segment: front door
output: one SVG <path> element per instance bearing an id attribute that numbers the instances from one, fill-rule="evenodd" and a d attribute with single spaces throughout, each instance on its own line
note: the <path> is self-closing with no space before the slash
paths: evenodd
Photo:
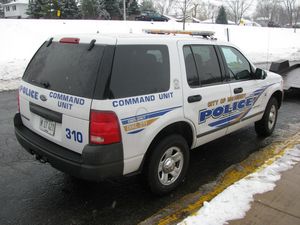
<path id="1" fill-rule="evenodd" d="M 231 97 L 230 101 L 231 107 L 231 125 L 228 129 L 228 133 L 238 129 L 257 120 L 263 114 L 264 110 L 264 106 L 262 105 L 262 101 L 265 97 L 264 93 L 268 86 L 264 86 L 265 82 L 264 80 L 258 80 L 253 78 L 253 70 L 254 70 L 248 60 L 242 54 L 239 50 L 230 46 L 220 46 L 221 53 L 224 57 L 225 64 L 227 68 L 231 93 Z"/>

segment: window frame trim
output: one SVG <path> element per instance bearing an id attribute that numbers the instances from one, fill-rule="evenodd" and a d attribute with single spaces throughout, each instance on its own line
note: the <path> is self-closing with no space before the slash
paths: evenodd
<path id="1" fill-rule="evenodd" d="M 233 46 L 227 45 L 218 45 L 217 48 L 219 49 L 220 55 L 221 55 L 225 70 L 225 74 L 227 82 L 230 83 L 234 83 L 241 82 L 250 81 L 254 79 L 253 74 L 254 69 L 252 65 L 248 59 L 240 50 Z M 245 58 L 249 65 L 250 69 L 250 79 L 239 79 L 241 80 L 232 79 L 230 78 L 230 74 L 227 62 L 226 61 L 224 54 L 222 50 L 222 47 L 226 47 L 234 49 L 238 52 Z"/>
<path id="2" fill-rule="evenodd" d="M 122 99 L 135 97 L 149 95 L 167 92 L 171 90 L 172 85 L 171 84 L 172 77 L 171 64 L 170 52 L 169 45 L 167 44 L 158 44 L 146 43 L 144 44 L 118 44 L 114 45 L 114 51 L 111 64 L 111 68 L 110 72 L 108 76 L 108 80 L 106 82 L 106 89 L 104 93 L 104 98 L 109 100 Z M 125 97 L 112 97 L 110 93 L 111 91 L 111 84 L 113 69 L 115 64 L 115 60 L 117 49 L 120 46 L 165 46 L 168 54 L 168 68 L 169 72 L 168 77 L 169 77 L 168 88 L 167 90 L 158 92 L 152 92 L 147 94 L 143 93 L 145 94 L 134 95 Z"/>
<path id="3" fill-rule="evenodd" d="M 194 44 L 185 44 L 182 46 L 182 50 L 183 56 L 184 56 L 184 47 L 189 47 L 193 55 L 194 63 L 196 68 L 199 85 L 197 86 L 192 87 L 188 82 L 187 77 L 186 68 L 185 66 L 185 77 L 187 83 L 189 87 L 193 89 L 198 88 L 213 86 L 218 85 L 223 85 L 221 84 L 227 83 L 226 72 L 224 63 L 222 57 L 220 53 L 217 45 L 213 44 L 196 44 L 192 43 Z M 221 81 L 208 84 L 203 84 L 201 83 L 199 74 L 197 64 L 195 60 L 194 52 L 192 48 L 192 46 L 209 46 L 213 47 L 214 50 L 216 55 L 218 64 L 219 66 L 221 77 Z M 184 59 L 184 63 L 186 67 L 185 57 Z"/>

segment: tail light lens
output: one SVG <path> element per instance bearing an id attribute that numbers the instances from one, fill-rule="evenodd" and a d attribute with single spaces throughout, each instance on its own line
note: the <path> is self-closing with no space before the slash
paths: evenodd
<path id="1" fill-rule="evenodd" d="M 119 125 L 118 118 L 114 112 L 100 111 L 98 111 L 92 110 L 90 114 L 90 144 L 103 144 L 101 145 L 116 143 L 120 142 L 121 140 L 120 126 Z"/>
<path id="2" fill-rule="evenodd" d="M 18 108 L 18 112 L 20 112 L 20 97 L 19 90 L 17 90 L 17 100 Z"/>

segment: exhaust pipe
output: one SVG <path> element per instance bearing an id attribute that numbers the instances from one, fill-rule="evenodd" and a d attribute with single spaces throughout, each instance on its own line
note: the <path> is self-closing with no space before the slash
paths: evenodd
<path id="1" fill-rule="evenodd" d="M 44 164 L 44 163 L 48 162 L 47 158 L 39 155 L 37 153 L 35 156 L 36 160 L 37 160 L 42 163 Z"/>

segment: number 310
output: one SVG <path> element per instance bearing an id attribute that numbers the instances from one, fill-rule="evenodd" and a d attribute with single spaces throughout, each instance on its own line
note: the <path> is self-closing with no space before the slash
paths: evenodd
<path id="1" fill-rule="evenodd" d="M 66 138 L 68 139 L 72 139 L 76 142 L 81 143 L 83 142 L 83 137 L 82 133 L 74 130 L 70 130 L 69 128 L 66 128 Z"/>

